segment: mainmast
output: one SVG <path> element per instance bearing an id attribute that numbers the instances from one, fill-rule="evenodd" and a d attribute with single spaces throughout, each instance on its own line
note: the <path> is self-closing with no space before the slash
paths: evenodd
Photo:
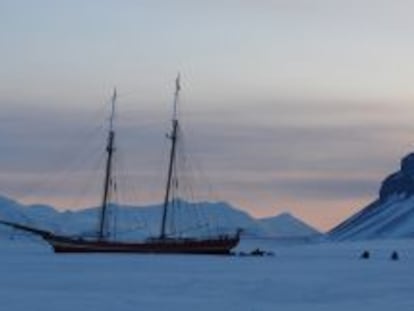
<path id="1" fill-rule="evenodd" d="M 115 106 L 116 99 L 117 95 L 116 89 L 114 89 L 111 101 L 111 113 L 109 121 L 109 128 L 107 144 L 106 150 L 107 154 L 104 183 L 103 194 L 101 209 L 99 228 L 99 239 L 101 240 L 106 238 L 108 234 L 107 229 L 107 210 L 110 199 L 110 187 L 112 175 L 112 163 L 113 153 L 115 149 L 114 146 L 115 133 L 114 128 Z"/>
<path id="2" fill-rule="evenodd" d="M 171 145 L 169 161 L 168 173 L 167 177 L 166 190 L 164 200 L 162 218 L 161 226 L 160 239 L 166 238 L 166 227 L 167 211 L 169 203 L 170 197 L 170 193 L 174 168 L 176 151 L 176 146 L 178 129 L 179 125 L 177 113 L 177 106 L 179 97 L 179 93 L 181 88 L 180 83 L 180 74 L 178 74 L 176 80 L 173 108 L 172 128 L 171 133 L 167 136 L 171 141 Z"/>

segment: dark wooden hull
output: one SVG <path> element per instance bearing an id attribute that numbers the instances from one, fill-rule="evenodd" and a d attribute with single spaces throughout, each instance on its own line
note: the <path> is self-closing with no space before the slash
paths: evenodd
<path id="1" fill-rule="evenodd" d="M 239 236 L 204 239 L 152 239 L 140 242 L 131 242 L 88 240 L 63 237 L 51 235 L 44 238 L 53 248 L 56 253 L 143 253 L 166 254 L 230 254 L 231 250 L 236 247 L 239 241 Z"/>
<path id="2" fill-rule="evenodd" d="M 12 227 L 41 237 L 51 245 L 56 253 L 143 253 L 166 254 L 230 254 L 231 250 L 238 245 L 240 238 L 240 229 L 235 235 L 224 235 L 213 238 L 178 238 L 150 239 L 140 242 L 130 242 L 90 239 L 71 237 L 56 234 L 52 232 L 16 223 L 0 220 L 0 224 Z"/>

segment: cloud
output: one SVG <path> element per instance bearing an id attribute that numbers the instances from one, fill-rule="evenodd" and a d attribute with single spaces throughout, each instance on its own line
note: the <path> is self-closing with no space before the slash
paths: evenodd
<path id="1" fill-rule="evenodd" d="M 369 197 L 374 198 L 382 179 L 397 168 L 399 160 L 410 148 L 409 141 L 414 128 L 407 122 L 401 122 L 400 114 L 383 105 L 374 113 L 369 105 L 297 102 L 278 105 L 258 104 L 253 108 L 248 105 L 241 104 L 238 110 L 224 108 L 213 111 L 199 106 L 183 113 L 184 144 L 198 180 L 194 185 L 195 190 L 204 195 L 209 191 L 200 189 L 205 186 L 201 180 L 205 175 L 209 187 L 219 194 L 219 198 L 236 203 L 256 214 L 260 215 L 274 213 L 270 207 L 294 204 L 293 210 L 300 214 L 307 207 L 298 207 L 292 200 L 308 206 L 322 205 L 332 213 L 341 214 L 337 207 L 340 202 L 360 202 Z M 96 204 L 100 194 L 107 130 L 105 106 L 79 108 L 17 105 L 4 110 L 0 124 L 0 138 L 3 148 L 0 158 L 0 185 L 3 190 L 18 197 L 29 197 L 35 201 L 53 201 L 63 207 L 82 207 Z M 143 202 L 161 201 L 165 177 L 169 146 L 165 135 L 170 128 L 168 112 L 160 113 L 160 105 L 145 106 L 138 110 L 128 110 L 131 106 L 121 106 L 117 119 L 117 158 L 122 165 L 118 167 L 127 186 L 123 197 Z M 82 200 L 70 199 L 79 196 L 79 188 L 90 189 Z M 350 211 L 346 206 L 341 205 L 342 211 Z M 41 181 L 46 175 L 48 182 Z M 36 188 L 39 195 L 35 200 Z"/>

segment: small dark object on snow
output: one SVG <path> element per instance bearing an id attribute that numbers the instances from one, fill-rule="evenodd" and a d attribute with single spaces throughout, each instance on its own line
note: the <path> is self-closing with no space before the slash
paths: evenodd
<path id="1" fill-rule="evenodd" d="M 236 255 L 242 257 L 255 257 L 259 256 L 260 257 L 264 256 L 268 256 L 272 257 L 275 256 L 274 252 L 270 251 L 265 251 L 258 248 L 255 249 L 249 252 L 246 252 L 242 251 L 237 253 Z"/>
<path id="2" fill-rule="evenodd" d="M 391 260 L 395 261 L 399 260 L 399 256 L 397 252 L 395 251 L 393 251 L 390 258 Z"/>
<path id="3" fill-rule="evenodd" d="M 360 259 L 369 259 L 370 257 L 370 252 L 366 250 L 361 254 Z"/>
<path id="4" fill-rule="evenodd" d="M 256 256 L 263 256 L 265 253 L 265 251 L 261 250 L 258 248 L 257 248 L 249 253 L 251 254 L 249 255 Z"/>

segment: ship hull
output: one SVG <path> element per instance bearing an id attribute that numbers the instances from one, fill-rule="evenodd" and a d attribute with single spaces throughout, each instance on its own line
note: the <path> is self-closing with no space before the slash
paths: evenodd
<path id="1" fill-rule="evenodd" d="M 237 246 L 240 237 L 232 237 L 201 239 L 152 239 L 141 242 L 130 242 L 89 240 L 69 238 L 56 236 L 43 237 L 53 248 L 56 253 L 145 253 L 168 254 L 221 254 L 223 255 L 230 254 L 232 249 Z"/>
<path id="2" fill-rule="evenodd" d="M 207 254 L 226 255 L 230 254 L 232 249 L 236 247 L 239 243 L 241 230 L 238 230 L 235 235 L 223 235 L 212 238 L 153 238 L 140 242 L 130 242 L 93 239 L 87 239 L 80 237 L 70 237 L 56 234 L 49 231 L 29 226 L 11 222 L 0 220 L 0 224 L 4 225 L 42 237 L 46 242 L 50 244 L 56 253 L 143 253 L 166 254 Z"/>

